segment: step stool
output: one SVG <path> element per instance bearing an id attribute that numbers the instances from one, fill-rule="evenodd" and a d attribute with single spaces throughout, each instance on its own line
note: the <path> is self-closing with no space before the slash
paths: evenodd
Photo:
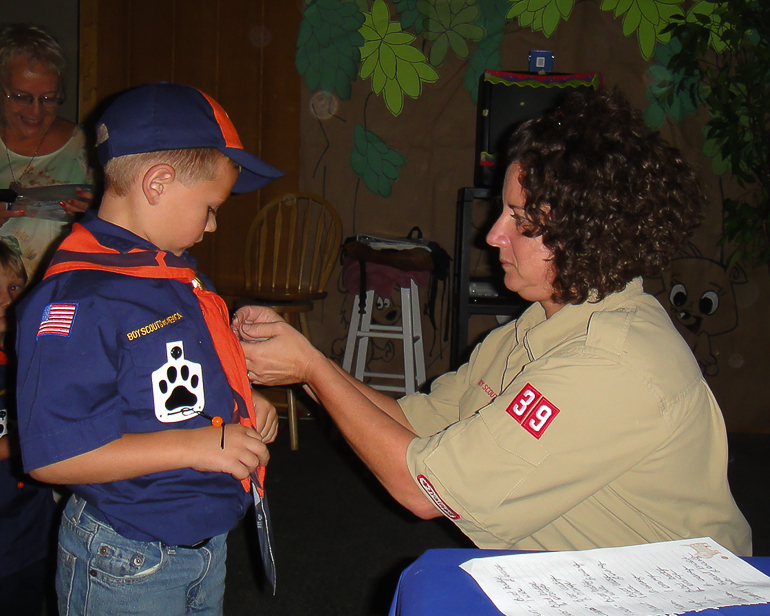
<path id="1" fill-rule="evenodd" d="M 401 325 L 378 325 L 371 322 L 375 294 L 374 290 L 367 290 L 364 312 L 360 314 L 360 309 L 354 304 L 343 360 L 343 369 L 360 380 L 369 377 L 379 379 L 394 379 L 402 381 L 404 385 L 370 384 L 373 388 L 383 391 L 399 392 L 407 394 L 414 393 L 426 380 L 419 293 L 417 285 L 412 278 L 408 287 L 400 286 L 401 300 Z M 404 374 L 367 372 L 366 365 L 369 338 L 380 338 L 401 339 L 403 346 Z M 355 372 L 351 372 L 354 356 L 356 360 Z"/>

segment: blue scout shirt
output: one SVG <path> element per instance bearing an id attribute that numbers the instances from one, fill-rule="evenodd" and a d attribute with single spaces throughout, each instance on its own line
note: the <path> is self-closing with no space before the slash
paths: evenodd
<path id="1" fill-rule="evenodd" d="M 136 277 L 101 271 L 86 270 L 61 273 L 45 278 L 19 306 L 18 348 L 19 352 L 18 404 L 24 468 L 28 471 L 96 449 L 126 434 L 203 427 L 211 423 L 199 413 L 231 420 L 234 398 L 191 285 L 176 280 Z M 201 472 L 186 468 L 108 483 L 71 485 L 71 490 L 94 506 L 119 533 L 131 539 L 186 545 L 231 530 L 243 515 L 252 498 L 231 475 L 223 473 Z M 114 267 L 134 248 L 157 251 L 157 247 L 123 229 L 89 214 L 82 223 L 111 254 L 100 255 Z M 165 259 L 177 267 L 195 267 L 192 258 L 181 259 L 164 252 Z"/>

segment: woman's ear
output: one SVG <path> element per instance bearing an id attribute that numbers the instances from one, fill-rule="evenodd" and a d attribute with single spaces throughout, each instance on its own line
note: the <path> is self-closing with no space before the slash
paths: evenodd
<path id="1" fill-rule="evenodd" d="M 161 163 L 152 166 L 146 172 L 142 179 L 142 190 L 145 197 L 150 205 L 157 205 L 160 201 L 163 195 L 168 189 L 171 183 L 175 182 L 175 169 L 170 165 L 165 163 Z"/>

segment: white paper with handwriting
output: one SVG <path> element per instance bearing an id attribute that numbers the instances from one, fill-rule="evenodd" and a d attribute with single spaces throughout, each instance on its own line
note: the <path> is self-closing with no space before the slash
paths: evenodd
<path id="1" fill-rule="evenodd" d="M 471 575 L 499 610 L 507 616 L 662 616 L 728 606 L 762 604 L 770 602 L 770 578 L 709 538 L 700 538 L 623 547 L 564 552 L 550 552 L 484 557 L 470 560 L 459 566 Z"/>

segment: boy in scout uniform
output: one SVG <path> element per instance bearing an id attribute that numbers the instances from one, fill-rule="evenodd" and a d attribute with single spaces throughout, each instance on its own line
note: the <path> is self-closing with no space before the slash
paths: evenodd
<path id="1" fill-rule="evenodd" d="M 241 349 L 230 330 L 225 302 L 204 286 L 186 249 L 216 229 L 216 212 L 231 193 L 257 190 L 281 173 L 244 150 L 229 118 L 215 100 L 189 86 L 162 83 L 131 89 L 113 102 L 98 124 L 98 150 L 108 184 L 97 215 L 88 214 L 59 247 L 44 279 L 21 304 L 18 336 L 20 433 L 25 470 L 39 480 L 68 486 L 73 494 L 65 508 L 60 530 L 57 587 L 60 614 L 149 614 L 222 613 L 227 536 L 252 502 L 249 477 L 259 477 L 269 457 L 266 446 L 275 436 L 277 420 L 274 408 L 250 390 Z"/>

